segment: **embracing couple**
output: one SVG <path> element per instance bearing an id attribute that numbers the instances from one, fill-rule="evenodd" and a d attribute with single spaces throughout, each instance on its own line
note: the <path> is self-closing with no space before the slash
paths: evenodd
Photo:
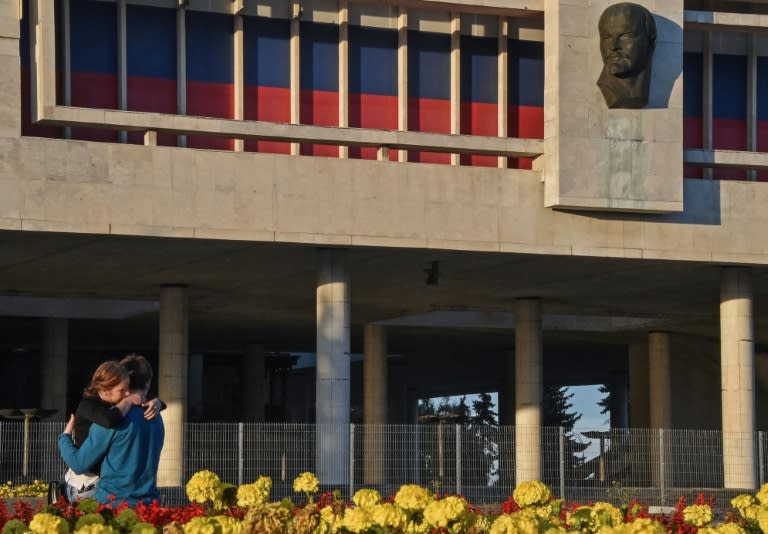
<path id="1" fill-rule="evenodd" d="M 58 440 L 61 456 L 69 468 L 65 477 L 67 484 L 67 496 L 70 502 L 86 497 L 92 497 L 102 503 L 108 503 L 113 497 L 134 507 L 138 502 L 149 503 L 160 498 L 156 483 L 160 455 L 164 439 L 164 428 L 162 418 L 159 413 L 166 405 L 158 399 L 145 400 L 154 374 L 145 357 L 133 354 L 118 361 L 106 361 L 98 367 L 84 393 L 75 414 L 71 416 Z"/>

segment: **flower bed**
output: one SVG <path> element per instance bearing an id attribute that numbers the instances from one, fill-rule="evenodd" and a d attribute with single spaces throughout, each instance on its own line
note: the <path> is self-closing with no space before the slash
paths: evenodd
<path id="1" fill-rule="evenodd" d="M 348 503 L 332 492 L 318 494 L 319 482 L 313 473 L 303 473 L 294 480 L 295 501 L 286 498 L 278 502 L 269 502 L 272 480 L 265 476 L 239 487 L 222 482 L 212 471 L 201 471 L 192 476 L 185 488 L 191 504 L 183 507 L 163 507 L 156 503 L 130 508 L 116 501 L 104 506 L 89 498 L 71 505 L 63 501 L 35 510 L 21 500 L 9 507 L 0 502 L 0 524 L 3 534 L 68 534 L 266 534 L 645 534 L 768 534 L 768 483 L 755 495 L 740 495 L 731 500 L 732 510 L 717 519 L 712 509 L 713 501 L 701 495 L 691 506 L 682 497 L 671 514 L 650 514 L 645 506 L 633 499 L 621 507 L 602 502 L 584 504 L 568 503 L 554 497 L 546 485 L 538 481 L 525 482 L 517 486 L 509 499 L 491 511 L 480 511 L 460 496 L 440 495 L 418 485 L 403 485 L 394 495 L 384 498 L 374 489 L 359 489 Z"/>

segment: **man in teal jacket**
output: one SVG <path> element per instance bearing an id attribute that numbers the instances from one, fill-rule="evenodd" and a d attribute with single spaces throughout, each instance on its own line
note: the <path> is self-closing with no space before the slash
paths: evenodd
<path id="1" fill-rule="evenodd" d="M 147 420 L 144 416 L 144 408 L 135 406 L 129 410 L 120 426 L 109 429 L 93 424 L 88 436 L 78 449 L 73 445 L 71 433 L 74 427 L 74 416 L 71 416 L 63 432 L 58 439 L 59 450 L 65 463 L 76 473 L 88 471 L 100 464 L 100 478 L 96 484 L 95 500 L 107 504 L 111 497 L 116 497 L 118 502 L 125 500 L 131 507 L 140 502 L 149 503 L 160 498 L 156 483 L 160 455 L 164 439 L 164 425 L 160 416 Z M 131 371 L 130 392 L 138 392 L 146 396 L 152 377 L 151 365 L 141 356 L 129 356 L 121 362 Z"/>

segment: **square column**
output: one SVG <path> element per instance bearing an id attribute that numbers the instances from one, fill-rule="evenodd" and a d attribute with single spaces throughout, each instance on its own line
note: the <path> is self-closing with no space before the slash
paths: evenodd
<path id="1" fill-rule="evenodd" d="M 64 421 L 68 416 L 67 412 L 68 342 L 68 320 L 63 318 L 46 318 L 44 324 L 41 375 L 42 388 L 40 408 L 59 410 L 52 416 L 51 420 Z"/>
<path id="2" fill-rule="evenodd" d="M 720 312 L 721 334 L 721 375 L 724 482 L 725 488 L 755 489 L 757 485 L 755 438 L 756 419 L 755 414 L 755 369 L 752 306 L 752 273 L 748 268 L 728 267 L 722 270 Z"/>
<path id="3" fill-rule="evenodd" d="M 317 349 L 316 388 L 317 474 L 322 484 L 337 485 L 347 482 L 349 463 L 350 383 L 350 328 L 349 289 L 346 267 L 346 251 L 337 249 L 320 249 L 318 258 L 317 309 Z"/>
<path id="4" fill-rule="evenodd" d="M 364 423 L 364 484 L 379 484 L 383 482 L 383 463 L 385 452 L 383 429 L 382 425 L 387 424 L 387 397 L 388 379 L 387 356 L 387 341 L 385 328 L 379 325 L 367 324 L 364 331 L 364 365 L 363 369 Z"/>
<path id="5" fill-rule="evenodd" d="M 543 382 L 541 305 L 539 299 L 521 299 L 515 302 L 515 363 L 516 372 L 515 453 L 516 484 L 526 481 L 541 479 L 541 435 Z"/>
<path id="6" fill-rule="evenodd" d="M 166 286 L 161 288 L 159 318 L 159 365 L 158 382 L 159 396 L 168 406 L 161 414 L 165 425 L 165 439 L 159 464 L 157 486 L 181 487 L 185 482 L 183 478 L 184 452 L 183 442 L 184 426 L 186 420 L 188 373 L 188 316 L 187 289 L 183 286 Z"/>

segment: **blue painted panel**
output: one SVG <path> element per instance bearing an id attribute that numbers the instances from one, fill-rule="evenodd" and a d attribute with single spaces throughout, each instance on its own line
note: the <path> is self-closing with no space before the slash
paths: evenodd
<path id="1" fill-rule="evenodd" d="M 141 76 L 171 79 L 176 79 L 176 10 L 128 4 L 126 12 L 127 46 L 127 71 L 129 76 Z"/>
<path id="2" fill-rule="evenodd" d="M 116 25 L 116 4 L 87 0 L 71 0 L 70 7 L 71 50 L 71 65 L 73 72 L 116 73 L 117 58 Z"/>
<path id="3" fill-rule="evenodd" d="M 371 94 L 392 96 L 397 94 L 397 31 L 384 29 L 351 26 L 349 32 L 349 72 L 350 92 L 357 94 Z"/>
<path id="4" fill-rule="evenodd" d="M 494 38 L 489 38 L 462 36 L 461 43 L 461 101 L 466 101 L 490 103 L 497 103 L 498 57 L 498 40 Z"/>
<path id="5" fill-rule="evenodd" d="M 713 118 L 746 119 L 747 75 L 747 57 L 738 55 L 713 54 Z"/>
<path id="6" fill-rule="evenodd" d="M 701 53 L 695 52 L 686 52 L 683 59 L 684 93 L 684 116 L 693 117 L 700 117 L 703 113 L 703 58 Z"/>
<path id="7" fill-rule="evenodd" d="M 290 87 L 290 20 L 260 17 L 244 17 L 244 77 L 246 85 L 276 87 L 286 88 Z"/>
<path id="8" fill-rule="evenodd" d="M 509 104 L 515 106 L 543 106 L 544 100 L 544 46 L 542 42 L 518 40 L 512 39 L 508 43 L 509 59 Z"/>
<path id="9" fill-rule="evenodd" d="M 234 21 L 232 16 L 206 12 L 188 11 L 186 15 L 187 61 L 187 77 L 189 81 L 195 81 L 219 83 L 233 83 L 233 43 Z"/>
<path id="10" fill-rule="evenodd" d="M 301 88 L 305 90 L 338 91 L 338 27 L 334 24 L 307 22 L 302 22 L 300 28 L 301 39 L 300 50 L 300 72 Z"/>
<path id="11" fill-rule="evenodd" d="M 439 99 L 450 99 L 450 35 L 433 33 L 414 31 L 408 31 L 408 47 L 409 51 L 408 66 L 409 97 Z"/>
<path id="12" fill-rule="evenodd" d="M 768 57 L 757 57 L 757 116 L 758 120 L 768 120 Z"/>

